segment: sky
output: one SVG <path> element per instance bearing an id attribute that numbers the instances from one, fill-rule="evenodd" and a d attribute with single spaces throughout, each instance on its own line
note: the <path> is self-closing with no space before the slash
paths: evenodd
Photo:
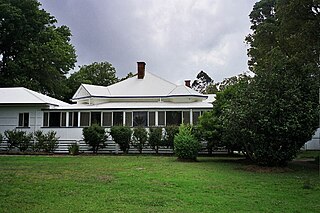
<path id="1" fill-rule="evenodd" d="M 146 70 L 174 83 L 181 84 L 187 79 L 194 80 L 201 70 L 205 71 L 215 82 L 219 82 L 226 78 L 248 71 L 247 63 L 248 59 L 247 54 L 248 45 L 244 42 L 245 36 L 250 33 L 250 21 L 248 17 L 256 0 L 118 0 L 114 1 L 108 0 L 65 0 L 61 1 L 45 0 L 39 0 L 43 8 L 57 19 L 57 26 L 64 25 L 69 27 L 72 33 L 71 42 L 76 49 L 77 59 L 76 70 L 82 65 L 106 61 L 110 63 L 116 68 L 117 77 L 125 77 L 129 72 L 136 73 L 137 67 L 136 62 L 141 61 L 146 62 Z"/>

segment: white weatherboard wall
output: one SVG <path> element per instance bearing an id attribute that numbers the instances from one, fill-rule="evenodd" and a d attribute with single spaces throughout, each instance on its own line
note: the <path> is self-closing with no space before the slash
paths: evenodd
<path id="1" fill-rule="evenodd" d="M 320 150 L 320 128 L 318 128 L 316 132 L 312 138 L 311 140 L 306 143 L 305 144 L 303 148 L 306 150 Z"/>
<path id="2" fill-rule="evenodd" d="M 42 125 L 42 119 L 43 113 L 41 110 L 42 107 L 38 107 L 32 106 L 34 107 L 26 106 L 0 106 L 0 133 L 2 133 L 3 134 L 5 130 L 12 130 L 17 128 L 27 132 L 33 132 L 37 130 L 39 130 Z M 27 128 L 22 127 L 18 127 L 19 112 L 20 113 L 29 113 L 29 127 Z"/>

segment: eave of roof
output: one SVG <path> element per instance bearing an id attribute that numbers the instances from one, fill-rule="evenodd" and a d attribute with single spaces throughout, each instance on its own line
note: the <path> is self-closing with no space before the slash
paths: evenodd
<path id="1" fill-rule="evenodd" d="M 94 105 L 80 104 L 73 104 L 69 106 L 64 106 L 58 107 L 55 109 L 62 110 L 109 110 L 113 109 L 122 110 L 126 109 L 130 110 L 135 109 L 164 109 L 162 110 L 169 109 L 212 109 L 212 104 L 207 102 L 202 101 L 202 102 L 181 103 L 163 102 L 115 102 L 103 103 Z"/>

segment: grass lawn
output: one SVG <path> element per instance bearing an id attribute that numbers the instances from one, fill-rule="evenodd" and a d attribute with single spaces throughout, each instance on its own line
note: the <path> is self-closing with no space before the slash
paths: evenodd
<path id="1" fill-rule="evenodd" d="M 291 163 L 287 169 L 261 169 L 231 158 L 215 158 L 201 157 L 198 162 L 193 163 L 179 162 L 173 157 L 138 156 L 5 156 L 0 156 L 0 212 L 271 212 L 320 212 L 320 188 L 318 167 L 309 163 Z M 307 181 L 311 188 L 306 190 L 303 186 Z"/>
<path id="2" fill-rule="evenodd" d="M 315 158 L 320 156 L 320 151 L 310 150 L 306 151 L 300 151 L 302 152 L 298 154 L 298 158 Z"/>

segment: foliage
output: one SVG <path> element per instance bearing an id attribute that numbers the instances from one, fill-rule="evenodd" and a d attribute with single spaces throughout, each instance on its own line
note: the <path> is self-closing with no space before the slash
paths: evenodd
<path id="1" fill-rule="evenodd" d="M 68 148 L 69 154 L 74 155 L 78 155 L 79 153 L 79 149 L 80 149 L 78 144 L 76 143 L 71 144 Z"/>
<path id="2" fill-rule="evenodd" d="M 130 147 L 131 138 L 132 132 L 131 128 L 127 126 L 112 126 L 110 130 L 110 134 L 115 142 L 115 143 L 119 144 L 121 151 L 122 151 L 126 154 L 127 154 Z"/>
<path id="3" fill-rule="evenodd" d="M 9 149 L 17 148 L 21 151 L 24 152 L 31 146 L 32 134 L 33 133 L 29 133 L 29 134 L 24 131 L 10 130 L 6 130 L 4 133 L 6 138 L 9 145 Z"/>
<path id="4" fill-rule="evenodd" d="M 206 112 L 199 118 L 199 122 L 196 128 L 200 133 L 199 135 L 198 133 L 200 139 L 206 141 L 207 145 L 208 153 L 211 155 L 214 149 L 221 145 L 222 135 L 222 125 L 221 121 L 218 116 L 215 112 L 215 110 L 211 110 L 213 111 Z"/>
<path id="5" fill-rule="evenodd" d="M 165 132 L 164 141 L 163 141 L 165 146 L 169 147 L 173 149 L 174 149 L 174 139 L 175 135 L 179 132 L 179 126 L 171 125 L 173 126 L 166 126 L 165 128 Z"/>
<path id="6" fill-rule="evenodd" d="M 174 137 L 174 141 L 175 153 L 179 159 L 196 160 L 198 153 L 201 148 L 201 145 L 194 135 L 192 134 L 192 130 L 191 126 L 185 126 L 183 123 L 179 128 L 179 133 Z"/>
<path id="7" fill-rule="evenodd" d="M 217 84 L 211 83 L 207 85 L 205 89 L 204 94 L 216 94 L 218 91 Z"/>
<path id="8" fill-rule="evenodd" d="M 92 147 L 93 154 L 94 153 L 98 153 L 96 152 L 100 149 L 98 148 L 104 148 L 105 146 L 105 142 L 107 139 L 107 137 L 106 132 L 104 128 L 96 124 L 94 124 L 89 127 L 87 127 L 83 128 L 83 136 L 85 143 Z"/>
<path id="9" fill-rule="evenodd" d="M 39 130 L 34 133 L 34 137 L 36 142 L 34 146 L 34 150 L 39 152 L 40 151 L 48 152 L 49 153 L 54 152 L 54 151 L 58 146 L 58 141 L 59 137 L 56 136 L 56 132 L 54 131 L 48 131 L 47 133 L 43 133 L 43 131 Z"/>
<path id="10" fill-rule="evenodd" d="M 154 149 L 156 152 L 156 154 L 158 154 L 159 148 L 163 143 L 163 137 L 162 128 L 160 127 L 152 127 L 154 128 L 149 128 L 149 144 L 153 150 Z"/>
<path id="11" fill-rule="evenodd" d="M 138 150 L 140 154 L 142 153 L 142 149 L 143 149 L 145 145 L 148 140 L 148 134 L 147 130 L 143 127 L 140 127 L 140 126 L 133 129 L 133 133 L 132 142 L 134 147 Z"/>
<path id="12" fill-rule="evenodd" d="M 75 49 L 70 43 L 71 32 L 67 26 L 55 27 L 57 20 L 43 9 L 40 9 L 40 3 L 36 0 L 0 0 L 0 87 L 22 86 L 45 94 L 48 94 L 57 98 L 62 98 L 66 89 L 65 75 L 69 70 L 73 68 L 76 61 Z"/>
<path id="13" fill-rule="evenodd" d="M 95 62 L 89 65 L 85 65 L 80 67 L 80 70 L 72 74 L 71 75 L 67 80 L 69 89 L 70 89 L 69 94 L 69 98 L 71 99 L 73 94 L 74 94 L 82 83 L 86 84 L 90 84 L 104 86 L 108 86 L 118 82 L 118 78 L 116 76 L 116 71 L 114 67 L 110 63 L 106 62 Z"/>
<path id="14" fill-rule="evenodd" d="M 232 97 L 222 111 L 223 117 L 223 134 L 224 141 L 230 140 L 234 144 L 241 144 L 249 158 L 258 164 L 272 166 L 282 166 L 293 159 L 303 144 L 311 138 L 318 126 L 318 117 L 319 111 L 318 98 L 319 78 L 320 74 L 319 67 L 320 38 L 319 17 L 320 6 L 313 0 L 293 0 L 289 1 L 262 0 L 256 3 L 250 15 L 253 33 L 245 39 L 251 45 L 248 51 L 250 70 L 256 74 L 251 80 L 241 81 L 232 88 Z"/>
<path id="15" fill-rule="evenodd" d="M 235 78 L 223 87 L 224 89 L 217 94 L 216 100 L 213 104 L 214 115 L 219 117 L 218 121 L 222 126 L 221 145 L 226 147 L 229 152 L 238 151 L 244 151 L 244 144 L 250 139 L 244 134 L 239 134 L 239 131 L 243 131 L 240 129 L 245 127 L 241 125 L 247 125 L 245 120 L 240 126 L 238 122 L 242 121 L 242 116 L 237 114 L 242 112 L 238 109 L 242 106 L 245 111 L 247 104 L 242 100 L 242 95 L 246 94 L 246 89 L 249 83 L 252 79 L 248 76 L 243 76 L 239 78 Z M 215 117 L 211 118 L 215 120 Z"/>
<path id="16" fill-rule="evenodd" d="M 135 76 L 137 74 L 133 74 L 132 72 L 130 72 L 127 74 L 128 75 L 120 79 L 120 81 L 122 81 Z"/>
<path id="17" fill-rule="evenodd" d="M 206 90 L 209 85 L 214 85 L 214 81 L 212 79 L 206 72 L 202 71 L 201 71 L 197 74 L 196 78 L 193 82 L 191 86 L 194 90 L 199 92 L 201 93 L 205 93 Z M 212 90 L 212 86 L 211 87 Z"/>

